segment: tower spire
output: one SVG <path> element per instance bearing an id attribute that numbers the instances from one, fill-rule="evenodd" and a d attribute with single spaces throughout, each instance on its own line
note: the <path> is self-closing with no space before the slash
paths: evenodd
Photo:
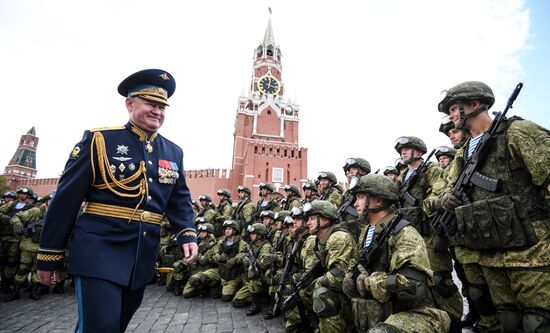
<path id="1" fill-rule="evenodd" d="M 275 46 L 275 42 L 273 32 L 271 21 L 271 16 L 268 21 L 268 23 L 264 36 L 263 44 L 264 46 L 268 45 L 272 45 Z"/>

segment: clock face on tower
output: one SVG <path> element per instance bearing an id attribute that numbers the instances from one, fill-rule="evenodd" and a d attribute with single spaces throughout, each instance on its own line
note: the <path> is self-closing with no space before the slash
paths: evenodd
<path id="1" fill-rule="evenodd" d="M 279 81 L 273 76 L 269 75 L 265 75 L 259 79 L 257 86 L 259 91 L 264 94 L 267 95 L 277 95 L 279 92 L 281 87 Z"/>

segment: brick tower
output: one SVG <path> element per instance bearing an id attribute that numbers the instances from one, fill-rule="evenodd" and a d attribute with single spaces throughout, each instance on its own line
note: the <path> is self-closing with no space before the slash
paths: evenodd
<path id="1" fill-rule="evenodd" d="M 22 135 L 17 149 L 9 163 L 5 168 L 4 175 L 9 182 L 27 179 L 32 179 L 36 178 L 36 150 L 39 139 L 36 135 L 34 126 L 26 134 Z"/>
<path id="2" fill-rule="evenodd" d="M 296 184 L 300 189 L 303 182 L 307 180 L 307 149 L 299 147 L 299 106 L 289 99 L 285 99 L 285 91 L 282 76 L 281 50 L 275 42 L 271 21 L 269 18 L 263 41 L 254 51 L 253 60 L 252 76 L 248 94 L 239 97 L 235 124 L 232 169 L 229 185 L 232 192 L 236 195 L 236 186 L 245 185 L 253 190 L 253 199 L 258 198 L 257 188 L 261 182 L 272 182 L 277 190 L 287 184 Z"/>

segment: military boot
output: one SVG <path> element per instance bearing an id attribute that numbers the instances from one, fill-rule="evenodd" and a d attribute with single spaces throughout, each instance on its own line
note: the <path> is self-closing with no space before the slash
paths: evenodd
<path id="1" fill-rule="evenodd" d="M 257 314 L 261 312 L 261 305 L 260 301 L 259 294 L 252 294 L 252 304 L 250 308 L 247 312 L 246 315 L 248 316 L 252 316 Z"/>
<path id="2" fill-rule="evenodd" d="M 480 318 L 479 315 L 475 309 L 470 308 L 469 311 L 464 317 L 461 322 L 461 327 L 465 328 L 466 327 L 472 327 L 478 322 Z"/>
<path id="3" fill-rule="evenodd" d="M 55 294 L 64 294 L 65 292 L 64 286 L 65 284 L 65 280 L 63 280 L 58 283 L 52 288 L 52 292 Z"/>
<path id="4" fill-rule="evenodd" d="M 5 294 L 11 294 L 12 292 L 11 286 L 13 285 L 14 281 L 14 279 L 12 278 L 8 278 L 3 275 L 2 278 L 1 284 L 2 286 L 2 292 Z"/>
<path id="5" fill-rule="evenodd" d="M 274 304 L 270 307 L 272 308 L 265 313 L 264 312 L 263 318 L 268 320 L 271 319 L 272 319 L 280 315 L 280 310 L 278 306 L 275 312 L 273 312 L 273 308 Z"/>
<path id="6" fill-rule="evenodd" d="M 33 283 L 29 296 L 29 298 L 36 300 L 37 300 L 41 299 L 42 293 L 42 287 L 40 283 Z"/>
<path id="7" fill-rule="evenodd" d="M 15 284 L 13 289 L 12 293 L 5 298 L 5 302 L 8 302 L 19 299 L 20 298 L 20 294 L 21 284 Z"/>
<path id="8" fill-rule="evenodd" d="M 175 296 L 179 296 L 182 295 L 183 289 L 183 281 L 179 280 L 175 280 L 173 284 L 173 293 Z"/>

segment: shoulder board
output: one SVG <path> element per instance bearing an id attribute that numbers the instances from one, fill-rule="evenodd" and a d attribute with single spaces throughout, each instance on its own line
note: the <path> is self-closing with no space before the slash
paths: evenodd
<path id="1" fill-rule="evenodd" d="M 394 235 L 395 235 L 400 232 L 403 228 L 411 224 L 410 222 L 402 219 L 402 220 L 399 221 L 397 225 L 394 229 L 391 234 Z"/>
<path id="2" fill-rule="evenodd" d="M 92 132 L 104 131 L 109 130 L 118 130 L 125 129 L 125 127 L 123 126 L 113 126 L 111 127 L 107 127 L 93 128 L 89 130 Z"/>

